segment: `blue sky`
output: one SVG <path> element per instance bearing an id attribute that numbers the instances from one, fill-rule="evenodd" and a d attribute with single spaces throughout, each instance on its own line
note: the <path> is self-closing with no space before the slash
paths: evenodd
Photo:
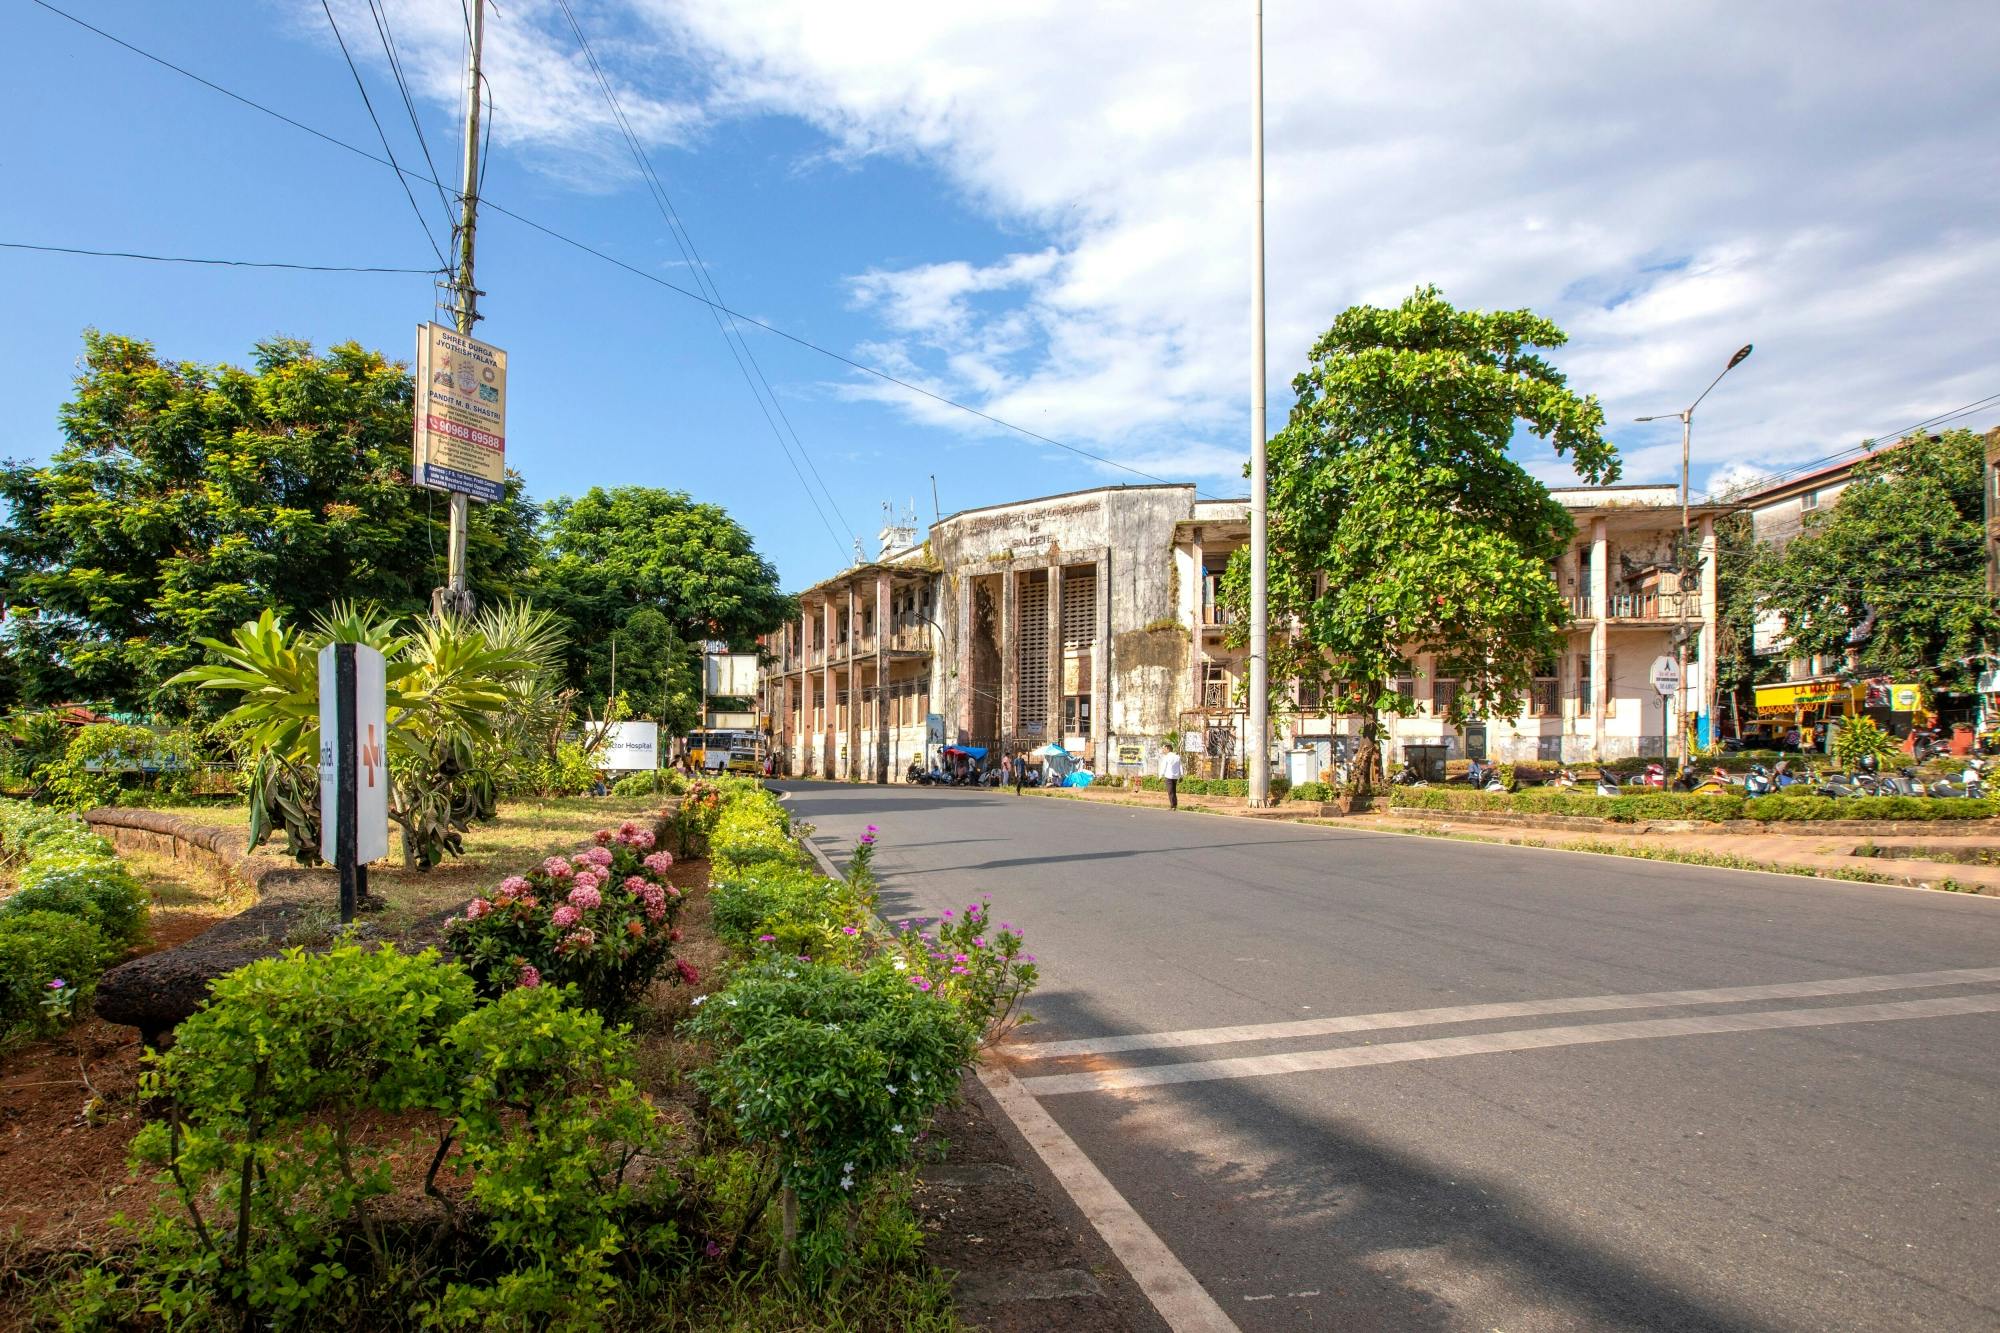
<path id="1" fill-rule="evenodd" d="M 1428 280 L 1462 304 L 1533 306 L 1572 332 L 1558 363 L 1604 400 L 1633 481 L 1677 473 L 1678 430 L 1627 423 L 1684 404 L 1743 341 L 1759 347 L 1697 416 L 1697 484 L 1798 463 L 2000 391 L 2000 333 L 1991 315 L 2000 249 L 2000 152 L 1990 131 L 2000 39 L 1978 5 L 1816 6 L 1807 21 L 1719 6 L 1631 14 L 1547 3 L 1497 23 L 1481 5 L 1369 14 L 1333 33 L 1310 6 L 1268 6 L 1272 421 L 1311 336 L 1352 300 L 1392 301 Z M 1202 4 L 1165 23 L 1157 7 L 619 0 L 577 12 L 714 277 L 734 307 L 1015 422 L 1146 471 L 1234 494 L 1247 431 L 1247 17 Z M 824 576 L 880 525 L 883 500 L 928 509 L 932 472 L 947 510 L 1131 477 L 953 412 L 754 331 L 750 342 L 831 495 L 823 524 L 702 307 L 489 212 L 479 234 L 484 337 L 511 352 L 510 459 L 538 498 L 621 481 L 680 487 L 737 513 L 794 588 Z M 179 255 L 421 267 L 436 261 L 392 174 L 165 71 L 23 0 L 0 11 L 0 111 L 10 125 L 0 239 Z M 355 339 L 405 357 L 434 300 L 429 278 L 214 270 L 0 251 L 0 453 L 45 457 L 86 324 L 143 337 L 177 359 L 242 361 L 259 338 Z M 557 5 L 511 0 L 489 30 L 496 128 L 486 196 L 682 286 L 691 278 L 612 132 Z M 372 152 L 376 138 L 317 3 L 74 3 L 63 6 L 135 44 Z M 387 4 L 435 158 L 456 178 L 460 7 L 437 0 Z M 400 157 L 421 164 L 364 4 L 334 6 Z M 422 184 L 416 198 L 442 243 L 444 205 Z M 1991 403 L 1953 424 L 2000 423 Z"/>

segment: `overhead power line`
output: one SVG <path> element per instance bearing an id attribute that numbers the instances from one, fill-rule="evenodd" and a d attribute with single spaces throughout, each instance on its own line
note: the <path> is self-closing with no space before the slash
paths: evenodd
<path id="1" fill-rule="evenodd" d="M 704 294 L 715 298 L 708 310 L 794 473 L 845 560 L 847 549 L 819 504 L 797 461 L 802 458 L 811 470 L 835 515 L 858 545 L 859 535 L 849 524 L 765 376 L 753 352 L 739 330 L 720 313 L 722 296 L 651 162 L 630 124 L 568 1 L 558 0 L 639 171 L 683 258 Z M 778 420 L 791 435 L 792 446 L 788 448 Z"/>
<path id="2" fill-rule="evenodd" d="M 1856 445 L 1845 448 L 1827 456 L 1807 461 L 1771 475 L 1758 485 L 1760 489 L 1802 476 L 1820 468 L 1830 466 L 1852 455 L 1869 453 L 1885 441 L 1900 441 L 1919 430 L 1944 424 L 1970 414 L 1992 404 L 2000 403 L 2000 393 L 1995 393 L 1969 403 L 1926 418 L 1894 431 L 1870 437 Z"/>
<path id="3" fill-rule="evenodd" d="M 455 227 L 457 221 L 452 203 L 442 183 L 442 177 L 432 157 L 415 102 L 408 85 L 386 10 L 377 0 L 367 0 L 378 36 L 406 113 L 417 139 L 420 149 L 437 189 L 438 198 L 446 216 L 448 227 Z"/>
<path id="4" fill-rule="evenodd" d="M 0 248 L 94 257 L 100 257 L 180 264 L 345 273 L 431 275 L 435 269 L 377 266 L 329 265 L 286 262 L 158 255 L 114 250 L 103 250 L 8 241 L 0 241 Z"/>
<path id="5" fill-rule="evenodd" d="M 682 296 L 880 380 L 1003 429 L 1128 474 L 1162 484 L 1181 484 L 1014 423 L 845 355 L 765 321 L 736 310 L 647 271 L 483 197 L 482 207 Z M 116 36 L 44 0 L 30 2 L 130 52 L 250 108 L 330 144 L 416 180 L 434 185 L 438 182 L 239 93 Z M 1208 499 L 1223 499 L 1198 489 L 1197 496 Z"/>
<path id="6" fill-rule="evenodd" d="M 396 171 L 399 182 L 421 227 L 439 262 L 440 271 L 448 269 L 449 265 L 416 201 L 405 173 L 397 162 L 385 130 L 375 112 L 358 68 L 347 48 L 327 0 L 321 0 L 322 7 L 372 123 L 388 157 L 388 164 Z M 433 177 L 431 183 L 439 185 Z"/>

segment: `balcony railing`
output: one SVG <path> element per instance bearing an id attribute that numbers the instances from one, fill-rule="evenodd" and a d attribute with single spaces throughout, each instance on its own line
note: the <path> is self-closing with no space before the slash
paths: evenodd
<path id="1" fill-rule="evenodd" d="M 1702 599 L 1698 593 L 1620 593 L 1610 595 L 1607 620 L 1657 620 L 1698 619 L 1702 614 Z M 1593 618 L 1590 597 L 1582 595 L 1571 595 L 1566 598 L 1572 618 L 1584 621 Z"/>
<path id="2" fill-rule="evenodd" d="M 1216 627 L 1230 625 L 1236 623 L 1236 617 L 1225 605 L 1211 604 L 1202 607 L 1201 622 L 1204 627 Z"/>

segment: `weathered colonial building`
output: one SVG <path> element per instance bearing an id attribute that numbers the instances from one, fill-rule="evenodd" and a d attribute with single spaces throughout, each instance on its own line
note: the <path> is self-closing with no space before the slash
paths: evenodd
<path id="1" fill-rule="evenodd" d="M 1231 553 L 1247 542 L 1247 502 L 1201 500 L 1190 485 L 1103 488 L 964 511 L 939 520 L 920 544 L 912 530 L 885 529 L 881 555 L 803 591 L 799 620 L 768 638 L 763 704 L 778 766 L 789 774 L 891 780 L 938 743 L 978 746 L 998 755 L 1057 741 L 1102 773 L 1149 772 L 1168 736 L 1178 736 L 1198 772 L 1239 773 L 1242 761 L 1244 650 L 1232 647 L 1218 586 Z M 1572 605 L 1571 648 L 1539 679 L 1524 715 L 1451 727 L 1444 718 L 1457 682 L 1432 678 L 1424 659 L 1406 684 L 1417 711 L 1392 725 L 1390 749 L 1421 742 L 1508 759 L 1588 759 L 1657 751 L 1663 723 L 1647 667 L 1685 629 L 1704 663 L 1715 661 L 1714 518 L 1724 507 L 1695 508 L 1705 559 L 1698 585 L 1684 590 L 1668 566 L 1681 512 L 1671 487 L 1610 487 L 1555 491 L 1576 517 L 1578 538 L 1553 571 Z M 1354 719 L 1326 716 L 1307 698 L 1275 741 L 1295 774 L 1311 775 L 1355 735 Z M 1695 700 L 1712 696 L 1693 671 Z"/>

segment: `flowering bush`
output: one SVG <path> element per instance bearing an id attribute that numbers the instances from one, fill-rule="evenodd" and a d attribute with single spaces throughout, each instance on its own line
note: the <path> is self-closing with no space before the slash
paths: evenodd
<path id="1" fill-rule="evenodd" d="M 959 913 L 947 910 L 935 925 L 935 933 L 907 920 L 898 925 L 895 964 L 916 988 L 952 999 L 963 1007 L 987 1044 L 998 1040 L 1011 1029 L 1033 1019 L 1019 1006 L 1038 981 L 1034 955 L 1022 952 L 1023 936 L 1009 923 L 992 923 L 988 898 Z"/>
<path id="2" fill-rule="evenodd" d="M 846 868 L 846 881 L 856 895 L 873 904 L 876 881 L 872 867 L 879 830 L 875 825 L 869 824 L 849 856 Z"/>
<path id="3" fill-rule="evenodd" d="M 711 833 L 712 879 L 726 879 L 763 866 L 806 867 L 812 863 L 794 839 L 786 811 L 766 793 L 758 800 L 739 799 L 725 806 Z"/>
<path id="4" fill-rule="evenodd" d="M 718 783 L 706 779 L 690 782 L 671 814 L 671 822 L 679 856 L 690 857 L 707 854 L 710 837 L 722 812 L 724 792 Z"/>
<path id="5" fill-rule="evenodd" d="M 505 878 L 490 895 L 473 900 L 447 930 L 447 941 L 454 955 L 465 963 L 483 994 L 496 995 L 515 988 L 550 984 L 574 986 L 579 1003 L 613 1018 L 625 1012 L 670 960 L 683 893 L 666 879 L 673 855 L 656 849 L 653 831 L 628 822 L 619 828 L 599 830 L 594 846 L 570 857 L 550 857 L 528 873 Z M 692 981 L 692 968 L 680 967 L 678 977 Z"/>
<path id="6" fill-rule="evenodd" d="M 712 919 L 719 938 L 746 951 L 772 951 L 786 957 L 805 957 L 818 961 L 858 962 L 862 956 L 868 918 L 867 905 L 855 897 L 847 884 L 800 868 L 768 864 L 716 883 L 712 895 Z"/>

